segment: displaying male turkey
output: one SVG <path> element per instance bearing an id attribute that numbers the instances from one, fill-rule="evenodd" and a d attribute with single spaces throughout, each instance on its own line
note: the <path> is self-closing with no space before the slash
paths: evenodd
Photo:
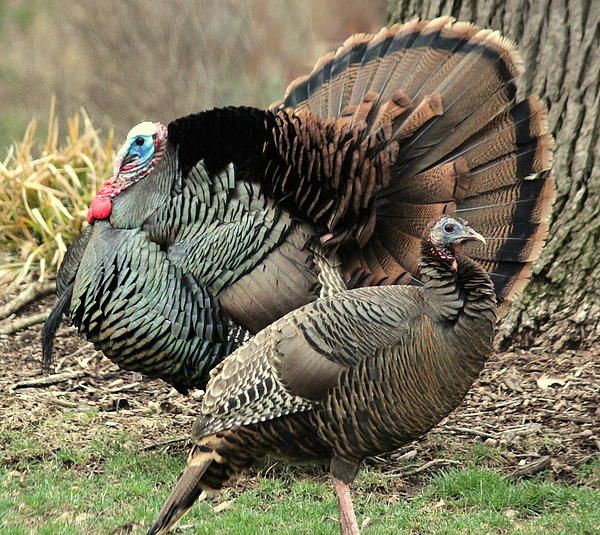
<path id="1" fill-rule="evenodd" d="M 523 67 L 515 46 L 497 33 L 445 17 L 429 21 L 415 21 L 382 29 L 377 35 L 358 34 L 348 39 L 338 51 L 320 58 L 311 74 L 290 84 L 283 101 L 267 110 L 246 107 L 215 109 L 175 120 L 166 127 L 158 123 L 141 123 L 130 132 L 115 164 L 114 176 L 103 185 L 91 204 L 88 215 L 89 226 L 69 250 L 58 274 L 59 302 L 44 331 L 44 356 L 50 358 L 52 338 L 63 310 L 67 310 L 80 331 L 119 366 L 164 379 L 181 390 L 206 384 L 207 372 L 246 338 L 289 312 L 325 294 L 325 280 L 337 281 L 335 288 L 415 283 L 422 234 L 429 221 L 445 213 L 466 218 L 487 238 L 487 244 L 467 244 L 465 250 L 491 273 L 499 303 L 508 303 L 523 286 L 546 235 L 554 187 L 550 178 L 527 179 L 550 166 L 552 141 L 546 122 L 546 108 L 536 96 L 515 104 L 516 80 Z"/>
<path id="2" fill-rule="evenodd" d="M 204 491 L 218 490 L 228 479 L 267 454 L 292 461 L 329 461 L 340 508 L 342 535 L 359 533 L 348 488 L 365 456 L 371 456 L 396 449 L 425 433 L 456 408 L 482 369 L 491 352 L 496 320 L 496 297 L 490 277 L 480 265 L 460 253 L 460 243 L 484 239 L 463 221 L 442 216 L 432 227 L 423 243 L 420 270 L 424 283 L 423 287 L 395 286 L 349 290 L 309 304 L 284 316 L 243 345 L 214 370 L 193 429 L 194 444 L 188 458 L 188 466 L 147 534 L 165 533 Z"/>

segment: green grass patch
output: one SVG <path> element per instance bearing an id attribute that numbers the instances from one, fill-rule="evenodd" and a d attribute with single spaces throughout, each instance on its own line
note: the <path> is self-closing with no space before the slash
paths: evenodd
<path id="1" fill-rule="evenodd" d="M 143 533 L 176 480 L 185 462 L 184 456 L 157 451 L 139 452 L 136 437 L 100 427 L 86 443 L 48 444 L 36 438 L 36 433 L 2 432 L 3 462 L 0 471 L 0 532 L 4 534 L 30 534 Z M 597 490 L 551 482 L 542 477 L 531 481 L 512 481 L 492 469 L 476 467 L 470 464 L 463 467 L 440 472 L 410 499 L 402 498 L 399 479 L 381 474 L 375 466 L 362 470 L 354 486 L 356 511 L 360 522 L 370 518 L 363 534 L 371 535 L 404 533 L 461 534 L 513 533 L 592 534 L 600 522 L 600 496 Z M 259 533 L 332 535 L 338 533 L 336 500 L 326 479 L 314 476 L 310 470 L 282 467 L 275 470 L 263 469 L 262 475 L 244 483 L 243 488 L 232 485 L 216 500 L 197 504 L 182 521 L 183 533 L 214 534 L 222 533 L 251 535 Z M 218 514 L 211 510 L 215 505 L 230 500 L 228 507 Z M 599 464 L 592 462 L 581 470 L 597 470 Z M 80 415 L 73 423 L 84 425 Z"/>

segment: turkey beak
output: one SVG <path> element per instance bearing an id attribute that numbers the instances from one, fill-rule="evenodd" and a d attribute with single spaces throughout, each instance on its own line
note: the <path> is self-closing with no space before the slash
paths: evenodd
<path id="1" fill-rule="evenodd" d="M 471 228 L 469 227 L 465 227 L 464 232 L 462 237 L 463 241 L 472 240 L 476 240 L 482 242 L 485 246 L 486 242 L 486 239 L 480 234 Z"/>

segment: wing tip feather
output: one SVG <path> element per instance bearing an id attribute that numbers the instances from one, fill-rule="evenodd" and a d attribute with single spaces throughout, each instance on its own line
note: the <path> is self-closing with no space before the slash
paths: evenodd
<path id="1" fill-rule="evenodd" d="M 552 208 L 557 196 L 554 178 L 549 176 L 545 181 L 544 185 L 540 193 L 540 217 L 539 219 L 540 223 L 545 223 L 550 221 L 552 214 Z"/>
<path id="2" fill-rule="evenodd" d="M 428 20 L 424 20 L 425 24 L 423 28 L 420 33 L 423 35 L 427 35 L 429 34 L 443 31 L 445 29 L 450 29 L 456 21 L 455 17 L 447 16 L 441 16 L 436 18 Z"/>
<path id="3" fill-rule="evenodd" d="M 539 195 L 539 205 L 538 209 L 540 212 L 538 227 L 530 238 L 532 246 L 527 259 L 520 271 L 514 277 L 514 281 L 499 308 L 499 318 L 505 314 L 509 305 L 513 302 L 522 294 L 530 280 L 533 272 L 533 267 L 535 263 L 539 258 L 544 247 L 548 239 L 552 209 L 556 196 L 556 189 L 553 177 L 544 178 L 544 184 Z"/>
<path id="4" fill-rule="evenodd" d="M 534 95 L 530 95 L 527 99 L 530 114 L 529 129 L 529 133 L 531 137 L 536 139 L 536 145 L 533 168 L 535 173 L 537 173 L 551 169 L 553 161 L 553 152 L 555 144 L 554 138 L 550 130 L 548 122 L 548 110 L 546 105 L 542 99 Z"/>

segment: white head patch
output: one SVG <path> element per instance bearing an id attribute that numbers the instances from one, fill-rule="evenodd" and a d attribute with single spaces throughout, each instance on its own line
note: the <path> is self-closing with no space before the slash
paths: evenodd
<path id="1" fill-rule="evenodd" d="M 127 140 L 138 136 L 150 136 L 157 133 L 157 128 L 155 123 L 146 121 L 138 124 L 131 129 L 127 135 Z"/>

